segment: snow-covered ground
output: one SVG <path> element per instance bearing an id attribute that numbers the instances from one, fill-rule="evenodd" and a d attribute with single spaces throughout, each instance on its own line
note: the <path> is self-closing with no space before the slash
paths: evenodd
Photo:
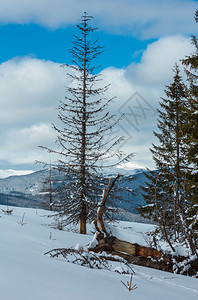
<path id="1" fill-rule="evenodd" d="M 133 284 L 137 284 L 138 288 L 133 291 L 128 291 L 121 282 L 121 280 L 126 283 L 130 278 L 130 276 L 104 270 L 91 269 L 70 263 L 61 258 L 55 259 L 43 254 L 54 248 L 75 246 L 76 244 L 85 245 L 92 240 L 91 226 L 89 226 L 89 235 L 82 235 L 75 233 L 53 229 L 46 225 L 51 223 L 51 218 L 47 218 L 45 211 L 32 209 L 18 208 L 14 208 L 12 215 L 6 215 L 1 211 L 0 226 L 0 300 L 75 300 L 79 299 L 84 300 L 111 300 L 139 299 L 143 300 L 147 299 L 154 300 L 189 300 L 198 299 L 198 280 L 194 278 L 169 273 L 138 266 L 134 266 L 135 275 L 133 277 Z M 130 240 L 135 243 L 146 244 L 145 238 L 145 232 L 152 229 L 152 225 L 124 222 L 119 222 L 114 228 L 119 238 Z M 27 223 L 23 226 L 19 224 L 25 212 L 24 222 Z"/>

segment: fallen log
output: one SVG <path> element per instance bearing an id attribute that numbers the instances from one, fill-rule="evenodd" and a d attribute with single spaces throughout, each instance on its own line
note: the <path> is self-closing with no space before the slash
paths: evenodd
<path id="1" fill-rule="evenodd" d="M 136 264 L 158 269 L 166 271 L 173 272 L 173 265 L 186 260 L 186 257 L 178 256 L 180 257 L 174 257 L 166 255 L 163 252 L 153 248 L 149 247 L 142 246 L 136 243 L 132 243 L 125 241 L 119 239 L 114 236 L 110 235 L 107 231 L 103 219 L 103 214 L 105 210 L 105 204 L 111 190 L 115 186 L 116 180 L 120 177 L 119 173 L 114 180 L 110 179 L 107 187 L 104 191 L 102 199 L 98 209 L 97 218 L 95 222 L 96 236 L 97 244 L 92 247 L 91 244 L 87 251 L 92 251 L 98 253 L 104 251 L 109 254 L 117 255 L 125 259 L 129 262 Z M 198 260 L 196 259 L 191 266 L 186 274 L 190 274 L 194 275 L 198 270 Z"/>
<path id="2" fill-rule="evenodd" d="M 93 248 L 89 247 L 89 251 L 100 252 L 104 251 L 121 256 L 126 255 L 141 256 L 145 258 L 150 257 L 154 259 L 160 259 L 164 256 L 162 252 L 152 248 L 148 247 L 141 246 L 137 244 L 133 244 L 129 242 L 121 240 L 113 236 L 110 236 L 105 227 L 103 219 L 103 215 L 105 211 L 105 207 L 106 201 L 109 195 L 117 180 L 119 179 L 120 175 L 118 174 L 113 180 L 110 178 L 107 188 L 104 190 L 101 202 L 99 206 L 97 214 L 97 218 L 94 224 L 95 224 L 96 233 L 96 237 L 98 244 Z"/>
<path id="3" fill-rule="evenodd" d="M 132 243 L 125 241 L 119 239 L 113 236 L 109 236 L 105 237 L 100 233 L 99 233 L 96 238 L 98 242 L 98 244 L 93 248 L 89 247 L 88 249 L 89 251 L 93 251 L 97 253 L 104 251 L 108 253 L 109 254 L 113 254 L 118 255 L 125 258 L 127 256 L 140 256 L 144 258 L 150 258 L 158 260 L 162 260 L 162 258 L 165 262 L 169 262 L 172 260 L 167 256 L 165 257 L 162 251 L 159 251 L 155 249 L 148 247 L 142 246 L 136 243 Z"/>

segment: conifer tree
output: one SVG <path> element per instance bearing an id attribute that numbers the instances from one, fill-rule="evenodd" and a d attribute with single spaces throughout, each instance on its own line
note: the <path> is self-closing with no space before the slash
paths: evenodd
<path id="1" fill-rule="evenodd" d="M 186 188 L 188 196 L 189 209 L 188 213 L 189 213 L 188 224 L 190 228 L 194 229 L 195 232 L 198 231 L 198 39 L 194 36 L 192 36 L 192 43 L 195 47 L 195 51 L 189 56 L 182 60 L 183 65 L 184 64 L 188 82 L 188 93 L 186 109 L 185 124 L 184 131 L 185 129 L 186 142 L 188 150 L 187 157 L 188 164 L 188 168 L 186 182 Z M 198 9 L 195 15 L 196 22 L 198 22 Z M 198 233 L 195 238 L 198 242 Z"/>
<path id="2" fill-rule="evenodd" d="M 159 132 L 153 132 L 159 142 L 157 145 L 153 145 L 151 151 L 156 165 L 157 171 L 154 171 L 147 174 L 148 184 L 146 188 L 143 188 L 143 193 L 147 206 L 140 208 L 140 213 L 145 216 L 153 218 L 154 220 L 158 222 L 161 233 L 173 250 L 171 242 L 172 238 L 177 239 L 183 235 L 184 229 L 181 225 L 181 218 L 184 217 L 185 207 L 185 184 L 186 162 L 186 149 L 184 141 L 183 127 L 184 119 L 184 111 L 186 100 L 186 88 L 182 81 L 178 65 L 175 65 L 174 70 L 174 79 L 172 84 L 166 87 L 165 93 L 168 98 L 162 98 L 160 105 L 161 109 L 158 109 L 159 118 L 158 121 L 158 126 Z"/>
<path id="3" fill-rule="evenodd" d="M 196 37 L 192 35 L 192 43 L 195 47 L 195 52 L 189 56 L 182 60 L 187 77 L 187 84 L 185 87 L 182 83 L 178 67 L 175 68 L 174 83 L 167 88 L 166 93 L 168 100 L 163 99 L 161 105 L 163 112 L 159 110 L 159 116 L 158 127 L 161 133 L 154 133 L 161 143 L 158 146 L 154 145 L 152 151 L 154 159 L 156 163 L 157 171 L 150 172 L 146 175 L 148 180 L 147 187 L 143 188 L 143 192 L 147 205 L 139 208 L 140 213 L 145 216 L 152 218 L 158 222 L 160 230 L 164 237 L 172 248 L 171 240 L 173 235 L 176 242 L 185 242 L 192 254 L 198 254 L 197 248 L 198 246 L 198 41 Z M 198 22 L 198 9 L 195 15 L 196 22 Z"/>
<path id="4" fill-rule="evenodd" d="M 53 211 L 55 209 L 53 208 L 54 198 L 58 198 L 58 183 L 60 179 L 56 171 L 54 170 L 52 170 L 51 164 L 50 162 L 49 168 L 50 169 L 46 170 L 47 174 L 42 183 L 40 194 L 44 196 L 43 197 L 42 207 L 47 210 Z"/>
<path id="5" fill-rule="evenodd" d="M 105 99 L 105 93 L 108 89 L 108 86 L 100 87 L 100 75 L 96 74 L 96 67 L 93 63 L 98 56 L 103 52 L 103 48 L 99 46 L 97 40 L 92 41 L 90 36 L 96 29 L 89 25 L 92 19 L 86 12 L 81 18 L 81 23 L 77 26 L 79 35 L 74 35 L 73 47 L 70 51 L 73 58 L 73 65 L 65 65 L 71 69 L 68 75 L 71 79 L 71 83 L 66 89 L 67 94 L 64 101 L 60 102 L 58 116 L 63 125 L 63 130 L 54 125 L 53 126 L 58 135 L 57 144 L 61 147 L 57 151 L 43 147 L 49 151 L 59 155 L 57 166 L 52 166 L 59 169 L 64 179 L 59 195 L 60 195 L 59 201 L 53 203 L 53 206 L 60 216 L 67 214 L 66 224 L 73 222 L 80 223 L 80 233 L 86 234 L 86 223 L 95 219 L 99 200 L 102 194 L 103 183 L 103 175 L 101 174 L 102 166 L 113 157 L 119 157 L 119 162 L 123 161 L 121 157 L 122 153 L 118 151 L 115 146 L 123 139 L 119 137 L 117 140 L 104 138 L 105 133 L 109 133 L 116 124 L 114 116 L 110 114 L 107 108 L 109 104 L 113 99 Z M 129 159 L 129 156 L 123 159 L 125 160 Z"/>

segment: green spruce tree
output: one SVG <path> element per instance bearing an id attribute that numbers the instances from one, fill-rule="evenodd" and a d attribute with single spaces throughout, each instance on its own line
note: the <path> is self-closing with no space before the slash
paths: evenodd
<path id="1" fill-rule="evenodd" d="M 146 206 L 140 208 L 140 213 L 144 216 L 152 218 L 159 224 L 159 229 L 163 237 L 174 251 L 174 248 L 171 241 L 180 239 L 184 234 L 185 229 L 180 225 L 185 215 L 185 198 L 186 150 L 183 128 L 186 99 L 186 88 L 181 78 L 178 65 L 175 65 L 174 70 L 174 76 L 173 83 L 165 88 L 166 98 L 162 98 L 158 111 L 159 117 L 157 127 L 158 125 L 159 132 L 154 132 L 154 134 L 158 140 L 157 145 L 153 144 L 151 149 L 152 155 L 156 165 L 156 171 L 151 172 L 146 175 L 148 180 L 147 187 L 143 189 L 143 194 L 146 202 Z"/>
<path id="2" fill-rule="evenodd" d="M 183 65 L 184 64 L 188 82 L 188 93 L 186 109 L 186 115 L 185 119 L 186 121 L 184 129 L 186 138 L 186 143 L 188 148 L 188 152 L 187 156 L 188 166 L 186 182 L 186 189 L 188 196 L 188 201 L 189 205 L 188 210 L 188 226 L 193 232 L 194 239 L 196 244 L 198 243 L 198 234 L 195 233 L 198 231 L 198 39 L 194 36 L 192 36 L 192 43 L 195 47 L 195 51 L 189 56 L 182 60 Z M 197 9 L 195 17 L 196 22 L 198 22 L 198 11 Z"/>

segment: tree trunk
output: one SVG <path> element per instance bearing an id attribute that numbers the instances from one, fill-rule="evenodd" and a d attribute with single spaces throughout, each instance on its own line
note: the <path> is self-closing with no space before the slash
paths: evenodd
<path id="1" fill-rule="evenodd" d="M 82 220 L 80 220 L 80 234 L 86 234 L 86 221 Z"/>
<path id="2" fill-rule="evenodd" d="M 82 137 L 81 146 L 81 190 L 82 188 L 80 200 L 82 207 L 81 211 L 80 220 L 80 234 L 86 234 L 86 233 L 87 211 L 85 201 L 85 183 L 86 181 L 85 174 L 86 148 L 86 75 L 87 69 L 86 65 L 87 59 L 87 49 L 86 32 L 84 32 L 84 57 L 83 82 L 83 100 L 82 119 L 82 128 L 81 139 Z"/>
<path id="3" fill-rule="evenodd" d="M 114 254 L 125 258 L 127 255 L 134 256 L 140 256 L 146 258 L 150 257 L 154 259 L 160 259 L 164 256 L 162 252 L 152 248 L 139 245 L 120 240 L 113 236 L 109 235 L 105 227 L 103 220 L 103 214 L 105 210 L 105 204 L 111 190 L 114 186 L 116 181 L 120 176 L 119 173 L 116 178 L 114 178 L 113 182 L 110 178 L 107 188 L 104 191 L 103 195 L 98 211 L 97 215 L 97 219 L 94 224 L 96 229 L 96 237 L 98 244 L 93 248 L 89 248 L 89 251 L 93 251 L 97 253 L 100 252 L 105 251 L 108 253 Z M 167 257 L 163 260 L 169 263 L 170 259 Z"/>
<path id="4" fill-rule="evenodd" d="M 86 205 L 84 202 L 81 209 L 80 220 L 80 234 L 86 234 L 86 224 L 87 218 Z"/>

